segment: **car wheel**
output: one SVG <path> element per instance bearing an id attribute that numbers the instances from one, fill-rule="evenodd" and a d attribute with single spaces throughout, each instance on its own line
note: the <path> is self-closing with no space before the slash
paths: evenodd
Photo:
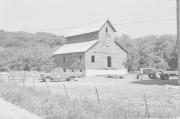
<path id="1" fill-rule="evenodd" d="M 156 75 L 154 74 L 148 74 L 149 78 L 152 79 L 156 79 Z"/>
<path id="2" fill-rule="evenodd" d="M 51 82 L 53 79 L 50 77 L 46 77 L 45 80 L 47 82 Z"/>
<path id="3" fill-rule="evenodd" d="M 138 73 L 136 76 L 136 79 L 140 79 L 138 78 L 140 77 Z"/>
<path id="4" fill-rule="evenodd" d="M 39 80 L 40 81 L 46 82 L 45 81 L 45 79 L 43 74 L 41 74 Z"/>

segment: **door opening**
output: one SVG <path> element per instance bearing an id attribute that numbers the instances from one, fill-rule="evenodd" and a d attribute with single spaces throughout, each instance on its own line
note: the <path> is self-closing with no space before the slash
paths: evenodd
<path id="1" fill-rule="evenodd" d="M 107 67 L 111 67 L 112 63 L 111 62 L 111 57 L 109 55 L 107 58 Z"/>

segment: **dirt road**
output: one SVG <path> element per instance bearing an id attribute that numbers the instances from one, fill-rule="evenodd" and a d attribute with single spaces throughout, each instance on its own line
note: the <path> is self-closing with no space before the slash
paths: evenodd
<path id="1" fill-rule="evenodd" d="M 0 119 L 41 119 L 41 118 L 27 111 L 26 110 L 16 106 L 8 102 L 7 102 L 0 98 Z"/>

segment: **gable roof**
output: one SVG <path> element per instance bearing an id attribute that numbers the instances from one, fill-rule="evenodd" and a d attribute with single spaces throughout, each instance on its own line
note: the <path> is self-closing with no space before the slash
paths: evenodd
<path id="1" fill-rule="evenodd" d="M 116 32 L 115 28 L 113 27 L 109 20 L 106 20 L 102 21 L 86 25 L 71 29 L 70 31 L 69 29 L 69 33 L 65 35 L 65 37 L 69 37 L 79 35 L 93 32 L 100 31 L 103 26 L 107 23 L 110 24 L 110 25 L 114 32 Z"/>
<path id="2" fill-rule="evenodd" d="M 53 55 L 62 54 L 74 53 L 81 52 L 85 52 L 97 43 L 98 43 L 98 40 L 92 40 L 94 41 L 82 42 L 80 43 L 66 44 L 62 46 L 57 50 L 53 53 Z"/>
<path id="3" fill-rule="evenodd" d="M 66 37 L 66 42 L 64 43 L 68 44 L 81 42 L 85 42 L 93 40 L 98 39 L 98 32 L 90 32 L 92 33 L 88 33 L 74 36 L 68 37 Z"/>

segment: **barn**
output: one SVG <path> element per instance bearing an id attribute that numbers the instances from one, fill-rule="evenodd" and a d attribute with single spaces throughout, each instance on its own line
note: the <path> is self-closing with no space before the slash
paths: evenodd
<path id="1" fill-rule="evenodd" d="M 111 73 L 109 72 L 123 73 L 127 73 L 127 70 L 125 66 L 127 59 L 128 54 L 126 50 L 118 43 L 115 40 L 115 35 L 116 31 L 112 24 L 111 24 L 109 20 L 99 22 L 90 24 L 76 28 L 72 29 L 65 37 L 66 39 L 66 43 L 53 53 L 53 57 L 54 61 L 56 64 L 56 69 L 55 67 L 56 72 L 81 72 L 86 76 L 95 75 L 93 74 L 98 73 L 101 74 L 102 72 Z"/>

